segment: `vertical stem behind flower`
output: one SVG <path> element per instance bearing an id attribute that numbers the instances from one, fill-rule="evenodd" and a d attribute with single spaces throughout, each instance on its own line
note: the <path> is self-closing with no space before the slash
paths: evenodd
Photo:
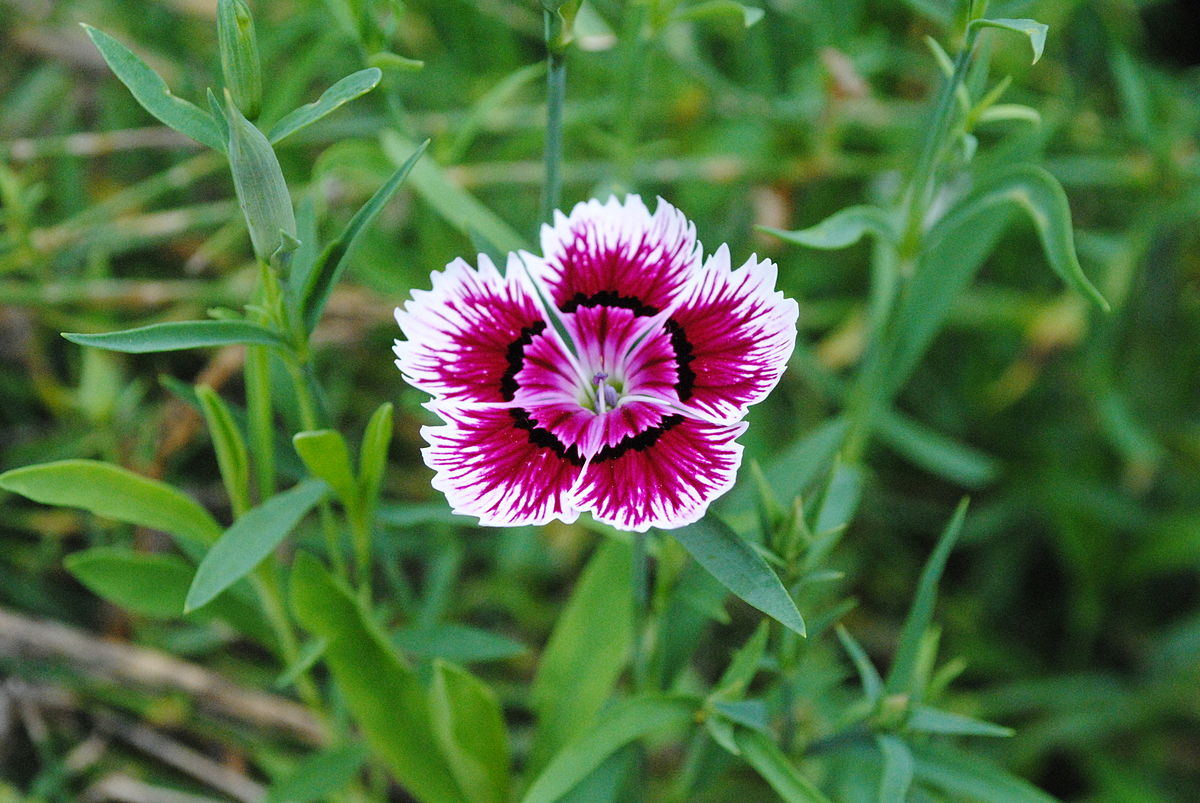
<path id="1" fill-rule="evenodd" d="M 553 211 L 559 208 L 561 200 L 561 165 L 563 153 L 563 116 L 566 88 L 566 59 L 564 49 L 554 42 L 552 33 L 553 15 L 548 9 L 545 13 L 545 32 L 548 50 L 547 75 L 547 113 L 545 155 L 545 172 L 541 208 L 541 221 L 550 222 Z"/>

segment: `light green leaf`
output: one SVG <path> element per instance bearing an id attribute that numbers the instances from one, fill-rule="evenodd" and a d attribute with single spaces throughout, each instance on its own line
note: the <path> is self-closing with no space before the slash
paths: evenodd
<path id="1" fill-rule="evenodd" d="M 96 547 L 68 555 L 64 560 L 65 568 L 86 587 L 98 596 L 128 611 L 158 619 L 183 619 L 184 600 L 194 573 L 193 567 L 181 558 L 168 554 L 141 553 L 118 547 Z M 260 643 L 269 646 L 274 645 L 274 635 L 258 608 L 239 594 L 228 594 L 204 610 L 198 618 L 216 617 L 224 620 L 241 632 Z"/>
<path id="2" fill-rule="evenodd" d="M 247 321 L 225 320 L 194 321 L 159 323 L 127 330 L 100 334 L 62 333 L 63 337 L 72 343 L 125 353 L 148 353 L 247 344 L 282 347 L 286 344 L 273 330 Z"/>
<path id="3" fill-rule="evenodd" d="M 369 67 L 342 78 L 330 87 L 315 101 L 298 108 L 283 117 L 270 130 L 266 138 L 273 144 L 325 117 L 343 105 L 367 93 L 377 86 L 383 74 L 377 67 Z"/>
<path id="4" fill-rule="evenodd" d="M 293 446 L 311 474 L 325 481 L 332 489 L 341 502 L 348 508 L 355 509 L 358 504 L 358 489 L 351 465 L 348 448 L 342 435 L 336 431 L 327 429 L 297 433 L 293 438 Z"/>
<path id="5" fill-rule="evenodd" d="M 431 714 L 434 732 L 461 788 L 472 803 L 503 803 L 509 798 L 509 750 L 507 734 L 499 702 L 491 689 L 464 669 L 438 659 L 434 662 L 432 683 L 429 692 Z"/>
<path id="6" fill-rule="evenodd" d="M 910 745 L 915 761 L 915 776 L 920 782 L 944 791 L 956 799 L 967 799 L 984 803 L 1056 803 L 1054 798 L 1037 789 L 1026 781 L 1010 774 L 977 754 L 967 754 L 946 745 Z"/>
<path id="7" fill-rule="evenodd" d="M 1024 122 L 1039 126 L 1042 121 L 1040 113 L 1031 107 L 1021 104 L 996 104 L 981 111 L 976 118 L 977 123 L 1006 122 L 1011 121 Z"/>
<path id="8" fill-rule="evenodd" d="M 348 265 L 349 255 L 359 235 L 375 218 L 399 188 L 417 163 L 428 145 L 426 139 L 360 209 L 355 214 L 340 234 L 327 245 L 309 274 L 300 294 L 300 309 L 307 331 L 312 332 L 334 287 Z"/>
<path id="9" fill-rule="evenodd" d="M 672 726 L 681 727 L 691 724 L 698 706 L 697 701 L 687 698 L 647 696 L 627 700 L 616 704 L 597 719 L 593 725 L 564 746 L 536 779 L 524 797 L 521 803 L 555 803 L 595 769 L 609 756 L 625 745 L 633 742 L 654 731 Z"/>
<path id="10" fill-rule="evenodd" d="M 914 771 L 914 758 L 906 743 L 896 736 L 888 734 L 876 734 L 875 739 L 883 758 L 883 770 L 879 788 L 878 803 L 893 803 L 906 800 L 913 781 Z"/>
<path id="11" fill-rule="evenodd" d="M 787 242 L 824 250 L 845 248 L 856 243 L 866 234 L 893 243 L 897 238 L 894 224 L 888 212 L 876 206 L 858 205 L 840 210 L 816 225 L 802 230 L 790 231 L 764 226 L 755 226 L 758 230 L 778 237 Z"/>
<path id="12" fill-rule="evenodd" d="M 353 781 L 360 771 L 367 758 L 367 749 L 361 744 L 345 744 L 316 753 L 309 757 L 285 777 L 272 784 L 263 803 L 314 803 L 331 799 L 332 795 Z"/>
<path id="13" fill-rule="evenodd" d="M 1106 311 L 1110 309 L 1109 304 L 1084 274 L 1076 256 L 1069 204 L 1066 195 L 1058 181 L 1043 168 L 1033 165 L 1022 165 L 1006 172 L 996 179 L 982 186 L 957 206 L 929 233 L 927 249 L 934 247 L 940 238 L 960 228 L 970 228 L 983 218 L 995 216 L 997 207 L 1014 206 L 1026 212 L 1037 230 L 1046 257 L 1052 269 L 1071 287 Z"/>
<path id="14" fill-rule="evenodd" d="M 276 688 L 283 689 L 288 687 L 301 675 L 307 672 L 321 658 L 327 646 L 325 638 L 318 637 L 311 640 L 302 647 L 295 661 L 288 665 L 275 680 L 274 684 Z"/>
<path id="15" fill-rule="evenodd" d="M 352 591 L 333 578 L 311 554 L 298 553 L 291 574 L 291 604 L 298 621 L 315 636 L 326 639 L 325 660 L 346 706 L 355 719 L 372 749 L 381 757 L 407 791 L 423 803 L 467 803 L 434 735 L 426 694 L 415 673 L 390 646 L 372 617 L 364 610 Z"/>
<path id="16" fill-rule="evenodd" d="M 424 658 L 440 658 L 457 663 L 471 663 L 504 660 L 524 654 L 529 651 L 524 645 L 507 637 L 464 625 L 447 623 L 428 626 L 414 626 L 401 628 L 392 633 L 391 640 L 401 651 Z"/>
<path id="17" fill-rule="evenodd" d="M 235 582 L 253 571 L 282 541 L 308 512 L 327 495 L 330 488 L 321 480 L 308 480 L 269 499 L 238 518 L 213 546 L 201 562 L 187 596 L 185 610 L 192 611 L 207 603 Z"/>
<path id="18" fill-rule="evenodd" d="M 885 687 L 887 694 L 907 693 L 915 700 L 919 700 L 923 690 L 917 687 L 917 673 L 922 641 L 932 621 L 938 584 L 950 553 L 961 531 L 969 500 L 963 499 L 942 534 L 921 575 L 913 603 L 900 634 L 896 655 L 887 677 Z"/>
<path id="19" fill-rule="evenodd" d="M 140 58 L 113 37 L 84 23 L 84 29 L 112 71 L 130 91 L 142 107 L 159 121 L 209 147 L 221 152 L 225 151 L 225 142 L 217 125 L 212 118 L 195 105 L 172 94 L 164 81 Z"/>
<path id="20" fill-rule="evenodd" d="M 760 731 L 767 732 L 769 725 L 769 714 L 766 704 L 763 700 L 753 699 L 749 700 L 736 700 L 732 701 L 718 700 L 713 703 L 713 711 L 729 721 L 742 726 Z"/>
<path id="21" fill-rule="evenodd" d="M 389 447 L 393 436 L 394 416 L 392 403 L 384 402 L 372 415 L 363 434 L 359 455 L 359 485 L 361 498 L 369 510 L 374 508 L 377 504 L 387 464 Z"/>
<path id="22" fill-rule="evenodd" d="M 249 506 L 249 464 L 246 444 L 227 404 L 213 389 L 205 385 L 198 385 L 195 390 L 205 417 L 216 454 L 221 476 L 235 511 L 244 512 Z"/>
<path id="23" fill-rule="evenodd" d="M 1031 19 L 982 18 L 971 21 L 968 28 L 994 28 L 1018 33 L 1028 37 L 1033 53 L 1032 63 L 1036 63 L 1041 58 L 1045 44 L 1048 26 Z"/>
<path id="24" fill-rule="evenodd" d="M 677 9 L 670 18 L 675 22 L 695 20 L 732 15 L 741 17 L 745 27 L 749 28 L 761 19 L 764 15 L 763 10 L 734 0 L 703 0 L 705 1 Z"/>
<path id="25" fill-rule="evenodd" d="M 847 653 L 850 657 L 858 672 L 865 697 L 873 704 L 877 703 L 883 694 L 883 682 L 876 668 L 861 646 L 842 625 L 838 624 L 836 628 L 837 635 Z"/>
<path id="26" fill-rule="evenodd" d="M 831 803 L 813 783 L 803 776 L 769 736 L 758 731 L 749 729 L 738 729 L 735 738 L 744 758 L 786 803 Z"/>
<path id="27" fill-rule="evenodd" d="M 532 687 L 532 705 L 538 721 L 528 764 L 535 771 L 544 766 L 549 757 L 572 737 L 587 727 L 608 698 L 626 663 L 630 647 L 633 616 L 631 584 L 632 557 L 630 545 L 606 539 L 600 544 L 580 578 L 543 651 Z"/>
<path id="28" fill-rule="evenodd" d="M 0 475 L 0 487 L 44 504 L 81 508 L 95 514 L 119 521 L 168 533 L 186 541 L 212 543 L 220 537 L 222 528 L 204 508 L 180 491 L 165 483 L 147 478 L 111 464 L 88 460 L 66 460 L 15 469 Z"/>
<path id="29" fill-rule="evenodd" d="M 970 717 L 938 709 L 922 704 L 916 704 L 911 709 L 905 725 L 908 730 L 929 733 L 997 737 L 1009 737 L 1015 733 L 1012 729 Z"/>
<path id="30" fill-rule="evenodd" d="M 804 622 L 793 601 L 775 573 L 756 550 L 723 522 L 710 514 L 699 521 L 675 530 L 670 533 L 702 566 L 735 595 L 800 635 L 805 633 Z"/>
<path id="31" fill-rule="evenodd" d="M 755 631 L 743 646 L 735 652 L 733 658 L 717 683 L 715 695 L 728 699 L 734 699 L 742 697 L 759 669 L 768 642 L 769 628 L 767 620 L 762 620 Z"/>
<path id="32" fill-rule="evenodd" d="M 76 579 L 95 594 L 127 611 L 155 618 L 167 619 L 181 617 L 187 588 L 194 570 L 183 558 L 165 554 L 139 553 L 116 547 L 96 547 L 68 555 L 64 560 L 64 566 Z"/>
<path id="33" fill-rule="evenodd" d="M 472 230 L 502 253 L 515 252 L 528 246 L 524 239 L 508 224 L 472 195 L 451 181 L 443 169 L 431 160 L 422 160 L 412 171 L 411 181 L 414 188 L 445 220 L 464 233 Z M 387 131 L 379 136 L 384 152 L 397 166 L 410 158 L 417 146 L 392 131 Z"/>

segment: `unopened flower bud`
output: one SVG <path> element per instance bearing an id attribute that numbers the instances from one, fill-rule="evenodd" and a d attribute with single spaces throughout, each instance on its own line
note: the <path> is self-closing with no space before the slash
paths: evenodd
<path id="1" fill-rule="evenodd" d="M 227 91 L 227 113 L 230 133 L 228 153 L 236 194 L 247 223 L 255 253 L 260 259 L 269 260 L 276 250 L 296 239 L 297 228 L 290 196 L 278 161 L 268 139 L 238 110 Z"/>
<path id="2" fill-rule="evenodd" d="M 260 63 L 252 15 L 245 0 L 218 0 L 217 16 L 220 57 L 225 84 L 238 107 L 249 118 L 257 117 L 261 106 L 262 86 Z"/>

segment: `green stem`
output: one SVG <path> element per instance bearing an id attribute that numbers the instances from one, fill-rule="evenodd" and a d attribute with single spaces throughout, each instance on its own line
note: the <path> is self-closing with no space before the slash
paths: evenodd
<path id="1" fill-rule="evenodd" d="M 548 48 L 547 85 L 547 113 L 545 155 L 545 172 L 541 208 L 541 219 L 550 223 L 553 212 L 561 206 L 561 166 L 563 155 L 563 118 L 566 90 L 566 59 L 564 50 L 552 40 L 553 14 L 545 10 L 545 28 Z"/>
<path id="2" fill-rule="evenodd" d="M 247 346 L 244 373 L 247 407 L 247 423 L 251 450 L 253 454 L 257 489 L 257 498 L 260 503 L 271 497 L 275 490 L 274 431 L 270 392 L 269 354 L 266 346 Z"/>
<path id="3" fill-rule="evenodd" d="M 645 689 L 647 677 L 647 658 L 644 647 L 644 639 L 649 607 L 649 560 L 646 533 L 634 532 L 633 539 L 631 578 L 631 586 L 633 605 L 631 660 L 634 688 L 637 693 Z"/>
<path id="4" fill-rule="evenodd" d="M 277 640 L 280 655 L 286 666 L 292 666 L 299 658 L 299 647 L 284 604 L 278 582 L 275 565 L 269 562 L 263 562 L 251 577 L 252 581 Z M 323 705 L 314 683 L 306 672 L 297 676 L 295 683 L 298 692 L 306 705 L 318 712 L 323 711 Z"/>

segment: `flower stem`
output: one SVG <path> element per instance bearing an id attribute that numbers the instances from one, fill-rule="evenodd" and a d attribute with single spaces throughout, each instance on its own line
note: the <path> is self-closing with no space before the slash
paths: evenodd
<path id="1" fill-rule="evenodd" d="M 541 219 L 549 223 L 553 212 L 561 206 L 561 166 L 563 154 L 563 115 L 566 91 L 566 59 L 564 49 L 552 40 L 552 27 L 553 17 L 551 11 L 545 11 L 545 27 L 548 50 L 547 75 L 547 113 L 545 155 L 545 172 L 541 208 Z"/>

